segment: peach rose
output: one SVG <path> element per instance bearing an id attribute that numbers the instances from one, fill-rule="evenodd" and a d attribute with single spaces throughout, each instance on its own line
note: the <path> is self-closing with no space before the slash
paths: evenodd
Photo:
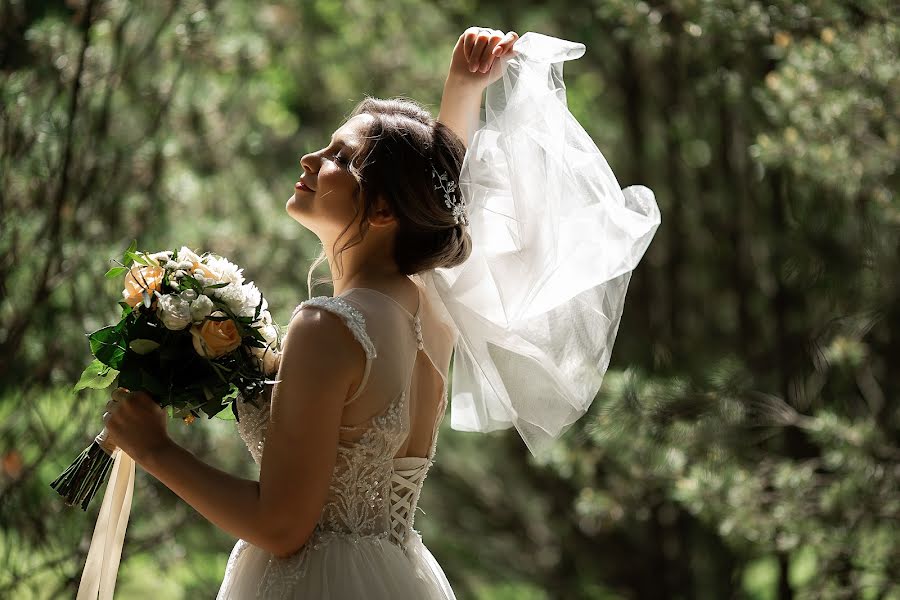
<path id="1" fill-rule="evenodd" d="M 164 269 L 157 266 L 147 266 L 139 265 L 131 268 L 125 277 L 125 287 L 123 291 L 123 297 L 125 302 L 133 308 L 142 302 L 142 291 L 145 289 L 150 293 L 161 290 L 163 282 Z"/>
<path id="2" fill-rule="evenodd" d="M 207 319 L 200 325 L 192 325 L 191 330 L 193 345 L 199 355 L 208 358 L 216 358 L 234 350 L 240 346 L 242 339 L 233 320 L 215 321 Z M 224 316 L 223 311 L 215 311 L 211 316 Z"/>

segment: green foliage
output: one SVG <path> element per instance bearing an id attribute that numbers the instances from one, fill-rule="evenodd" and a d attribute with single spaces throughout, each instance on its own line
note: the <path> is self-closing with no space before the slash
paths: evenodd
<path id="1" fill-rule="evenodd" d="M 623 186 L 641 182 L 656 191 L 663 224 L 632 280 L 610 370 L 594 406 L 546 457 L 534 461 L 513 431 L 478 436 L 451 430 L 447 419 L 416 524 L 461 598 L 900 598 L 897 525 L 900 422 L 898 201 L 898 24 L 889 3 L 787 0 L 711 2 L 605 0 L 520 6 L 512 23 L 504 3 L 336 2 L 133 3 L 122 0 L 11 3 L 0 60 L 0 186 L 0 438 L 4 443 L 0 477 L 0 598 L 74 596 L 92 517 L 62 508 L 47 484 L 99 428 L 105 396 L 93 390 L 115 371 L 89 366 L 72 394 L 87 349 L 82 334 L 129 315 L 130 306 L 113 307 L 123 269 L 141 260 L 136 243 L 113 265 L 104 260 L 136 237 L 149 247 L 201 246 L 234 258 L 265 292 L 277 320 L 286 321 L 306 285 L 302 258 L 315 256 L 317 239 L 282 212 L 302 154 L 319 148 L 362 95 L 411 96 L 436 108 L 455 38 L 471 24 L 540 32 L 586 43 L 588 53 L 565 67 L 570 106 L 601 148 Z M 125 597 L 210 597 L 218 587 L 232 540 L 152 478 L 140 473 L 117 591 Z M 257 475 L 231 424 L 212 419 L 171 432 L 197 454 L 231 472 Z M 112 362 L 128 346 L 110 330 L 91 343 Z"/>

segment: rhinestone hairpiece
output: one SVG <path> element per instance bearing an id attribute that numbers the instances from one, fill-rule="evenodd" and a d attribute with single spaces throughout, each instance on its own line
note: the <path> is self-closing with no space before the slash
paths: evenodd
<path id="1" fill-rule="evenodd" d="M 461 223 L 467 227 L 469 223 L 465 208 L 465 203 L 458 189 L 455 181 L 449 179 L 446 173 L 438 173 L 432 161 L 431 165 L 432 179 L 438 181 L 434 189 L 443 191 L 444 198 L 446 206 L 451 210 L 457 224 Z"/>

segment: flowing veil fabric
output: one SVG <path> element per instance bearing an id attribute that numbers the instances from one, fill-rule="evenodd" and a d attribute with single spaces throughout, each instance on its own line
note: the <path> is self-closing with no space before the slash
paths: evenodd
<path id="1" fill-rule="evenodd" d="M 452 380 L 451 427 L 457 430 L 486 432 L 515 426 L 533 455 L 542 452 L 588 409 L 598 391 L 609 364 L 630 277 L 661 223 L 653 191 L 639 184 L 622 189 L 603 155 L 568 109 L 562 75 L 563 63 L 584 55 L 585 45 L 528 31 L 514 45 L 515 54 L 495 61 L 493 69 L 502 69 L 502 76 L 486 89 L 485 120 L 473 137 L 463 163 L 459 186 L 467 205 L 473 251 L 466 263 L 450 269 L 436 268 L 423 277 L 432 295 L 442 301 L 445 319 L 458 330 Z"/>

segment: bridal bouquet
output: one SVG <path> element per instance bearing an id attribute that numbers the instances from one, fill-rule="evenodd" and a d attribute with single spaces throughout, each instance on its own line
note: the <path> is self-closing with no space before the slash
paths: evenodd
<path id="1" fill-rule="evenodd" d="M 221 256 L 209 253 L 201 256 L 187 248 L 151 253 L 138 252 L 134 241 L 118 265 L 105 274 L 110 280 L 124 276 L 120 322 L 87 334 L 94 360 L 86 367 L 74 389 L 121 387 L 148 392 L 174 418 L 181 418 L 189 425 L 199 414 L 231 420 L 238 417 L 234 402 L 238 395 L 252 403 L 275 382 L 268 377 L 277 373 L 280 356 L 280 332 L 267 308 L 268 304 L 252 281 L 245 284 L 241 269 Z M 107 432 L 105 426 L 92 443 L 51 485 L 70 506 L 79 505 L 85 510 L 112 466 L 114 449 L 106 444 Z"/>

